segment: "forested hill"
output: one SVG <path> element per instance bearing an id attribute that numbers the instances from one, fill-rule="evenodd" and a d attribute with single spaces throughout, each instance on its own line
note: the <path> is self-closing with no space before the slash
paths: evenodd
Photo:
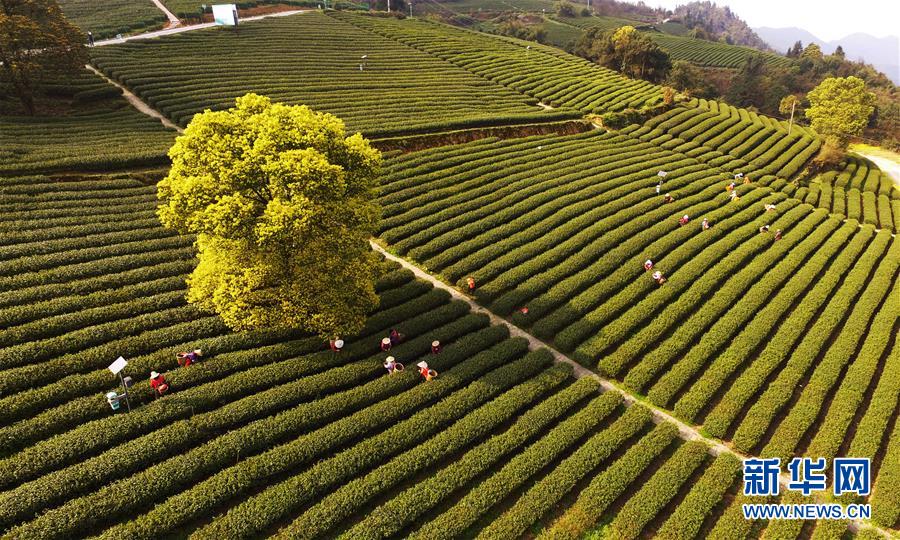
<path id="1" fill-rule="evenodd" d="M 767 51 L 771 50 L 767 43 L 762 39 L 741 19 L 726 6 L 721 7 L 709 1 L 695 1 L 687 4 L 678 6 L 674 11 L 673 18 L 678 19 L 686 26 L 694 31 L 694 36 L 739 45 L 744 45 Z"/>

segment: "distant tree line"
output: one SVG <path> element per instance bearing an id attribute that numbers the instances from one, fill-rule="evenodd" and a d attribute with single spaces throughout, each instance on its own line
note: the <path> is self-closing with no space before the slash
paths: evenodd
<path id="1" fill-rule="evenodd" d="M 900 104 L 897 87 L 883 74 L 870 65 L 847 60 L 840 46 L 832 55 L 824 55 L 818 45 L 812 44 L 804 47 L 798 42 L 788 50 L 788 56 L 796 61 L 785 67 L 768 65 L 761 55 L 750 55 L 738 70 L 699 68 L 688 63 L 675 61 L 665 82 L 690 96 L 711 99 L 723 98 L 732 105 L 744 107 L 775 116 L 783 116 L 782 101 L 786 96 L 796 96 L 795 119 L 805 117 L 801 114 L 809 105 L 808 94 L 826 79 L 855 77 L 865 83 L 866 89 L 874 95 L 874 111 L 861 135 L 893 148 L 900 146 Z"/>
<path id="2" fill-rule="evenodd" d="M 771 48 L 742 20 L 735 15 L 727 6 L 718 6 L 714 3 L 707 1 L 702 2 L 691 2 L 687 4 L 678 6 L 672 13 L 673 17 L 692 30 L 690 36 L 696 38 L 722 42 L 731 44 L 748 46 L 767 51 Z"/>
<path id="3" fill-rule="evenodd" d="M 605 31 L 598 28 L 589 28 L 575 44 L 574 53 L 631 77 L 644 79 L 653 82 L 660 82 L 665 79 L 671 64 L 668 54 L 663 50 L 645 34 L 638 31 L 632 26 L 624 26 L 619 28 Z"/>

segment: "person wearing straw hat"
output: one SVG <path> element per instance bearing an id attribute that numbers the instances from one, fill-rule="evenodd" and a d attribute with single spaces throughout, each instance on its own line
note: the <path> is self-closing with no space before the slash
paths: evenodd
<path id="1" fill-rule="evenodd" d="M 437 354 L 441 352 L 441 346 L 440 341 L 436 340 L 432 342 L 431 346 L 431 350 L 432 354 Z"/>
<path id="2" fill-rule="evenodd" d="M 664 275 L 659 271 L 657 271 L 652 274 L 652 278 L 657 281 L 658 284 L 661 285 L 665 283 L 666 279 Z"/>
<path id="3" fill-rule="evenodd" d="M 437 372 L 434 370 L 429 368 L 427 362 L 421 360 L 417 365 L 419 372 L 423 377 L 426 381 L 430 381 L 437 376 Z"/>
<path id="4" fill-rule="evenodd" d="M 392 345 L 391 339 L 388 337 L 384 337 L 381 341 L 380 347 L 382 352 L 386 352 L 390 350 Z"/>
<path id="5" fill-rule="evenodd" d="M 679 225 L 683 226 L 689 223 L 690 219 L 688 214 L 684 214 L 679 220 L 678 219 Z"/>
<path id="6" fill-rule="evenodd" d="M 396 359 L 392 356 L 388 356 L 383 364 L 387 370 L 389 375 L 392 375 L 397 372 L 403 371 L 403 364 L 396 362 Z"/>
<path id="7" fill-rule="evenodd" d="M 180 352 L 176 354 L 178 364 L 182 367 L 188 367 L 193 363 L 199 360 L 202 355 L 202 350 L 198 349 L 189 352 Z"/>
<path id="8" fill-rule="evenodd" d="M 333 339 L 335 340 L 330 340 L 329 345 L 330 349 L 335 352 L 341 352 L 342 349 L 344 345 L 344 341 L 341 339 Z"/>
<path id="9" fill-rule="evenodd" d="M 153 370 L 150 375 L 150 382 L 151 388 L 155 391 L 158 396 L 162 396 L 169 388 L 169 387 L 163 375 Z"/>
<path id="10" fill-rule="evenodd" d="M 709 229 L 710 228 L 710 224 L 708 218 L 704 218 L 701 223 L 701 230 L 705 231 Z"/>
<path id="11" fill-rule="evenodd" d="M 469 292 L 473 293 L 475 289 L 475 280 L 472 276 L 466 278 L 466 280 Z"/>

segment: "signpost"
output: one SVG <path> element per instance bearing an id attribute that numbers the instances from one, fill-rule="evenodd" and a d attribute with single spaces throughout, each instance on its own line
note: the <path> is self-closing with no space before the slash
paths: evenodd
<path id="1" fill-rule="evenodd" d="M 129 395 L 128 394 L 128 386 L 130 386 L 131 381 L 130 377 L 124 377 L 122 373 L 123 369 L 129 364 L 124 358 L 120 356 L 107 368 L 115 375 L 118 375 L 122 384 L 124 391 L 123 395 L 110 396 L 111 393 L 107 394 L 107 399 L 114 410 L 118 410 L 118 401 L 121 397 L 125 398 L 129 413 L 131 411 Z"/>
<path id="2" fill-rule="evenodd" d="M 235 4 L 220 4 L 216 5 L 212 5 L 212 11 L 215 24 L 225 26 L 238 26 L 238 12 Z"/>

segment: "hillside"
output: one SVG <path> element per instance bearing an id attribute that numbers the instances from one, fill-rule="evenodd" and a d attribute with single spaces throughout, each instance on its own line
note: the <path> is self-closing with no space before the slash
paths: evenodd
<path id="1" fill-rule="evenodd" d="M 784 51 L 791 47 L 797 41 L 807 44 L 813 43 L 820 46 L 825 54 L 832 54 L 839 44 L 848 58 L 855 60 L 862 60 L 873 65 L 880 71 L 886 74 L 896 84 L 900 84 L 900 40 L 895 36 L 879 38 L 863 33 L 854 33 L 843 38 L 827 42 L 800 28 L 771 28 L 761 27 L 754 30 L 770 45 L 779 51 Z"/>
<path id="2" fill-rule="evenodd" d="M 737 45 L 743 45 L 766 51 L 770 47 L 754 31 L 727 6 L 719 6 L 712 2 L 706 1 L 694 1 L 676 7 L 672 13 L 672 17 L 678 20 L 689 29 L 697 31 L 709 39 Z"/>
<path id="3" fill-rule="evenodd" d="M 146 39 L 101 44 L 89 50 L 94 69 L 44 88 L 37 117 L 6 113 L 0 119 L 0 437 L 0 536 L 19 539 L 292 538 L 540 539 L 619 538 L 798 539 L 875 538 L 900 531 L 900 192 L 873 162 L 850 152 L 834 170 L 820 173 L 809 167 L 824 141 L 813 129 L 718 100 L 681 96 L 668 102 L 662 86 L 627 77 L 552 46 L 452 26 L 427 18 L 309 10 L 242 23 L 239 28 L 194 28 Z M 248 91 L 333 114 L 383 152 L 376 197 L 382 217 L 371 240 L 379 304 L 340 350 L 300 329 L 232 331 L 219 316 L 187 301 L 187 279 L 198 263 L 196 239 L 160 224 L 158 183 L 169 171 L 168 149 L 198 112 L 226 110 Z M 787 462 L 800 456 L 869 458 L 872 492 L 832 499 L 832 484 L 805 497 L 789 482 Z M 694 64 L 735 69 L 752 49 L 683 37 L 675 24 L 646 33 Z M 871 518 L 784 520 L 744 518 L 743 504 L 869 503 Z M 779 495 L 744 496 L 743 458 L 780 458 Z M 129 405 L 112 409 L 107 396 L 123 387 L 107 366 L 120 355 L 128 360 Z M 548 20 L 567 29 L 628 19 L 592 16 Z M 230 136 L 214 133 L 212 161 L 229 159 Z M 164 373 L 170 392 L 158 396 L 148 380 L 152 371 Z M 202 349 L 198 363 L 180 366 L 176 352 Z M 390 375 L 383 365 L 390 354 L 406 368 Z M 509 0 L 523 9 L 541 9 L 542 0 Z M 423 360 L 437 373 L 425 380 L 414 367 Z M 132 107 L 136 104 L 165 116 L 166 125 Z M 769 53 L 771 68 L 792 61 Z M 196 174 L 191 181 L 218 182 L 220 177 Z"/>

